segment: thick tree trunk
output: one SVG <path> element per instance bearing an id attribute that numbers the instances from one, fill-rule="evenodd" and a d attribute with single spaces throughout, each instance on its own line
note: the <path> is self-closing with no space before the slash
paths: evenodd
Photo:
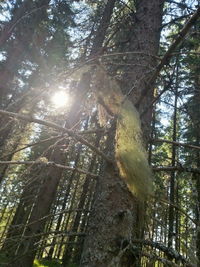
<path id="1" fill-rule="evenodd" d="M 130 252 L 128 244 L 130 240 L 141 235 L 141 230 L 137 227 L 143 225 L 142 218 L 143 211 L 138 209 L 140 206 L 137 199 L 129 192 L 124 183 L 119 177 L 119 173 L 115 171 L 115 167 L 106 164 L 105 170 L 100 178 L 95 196 L 95 200 L 91 214 L 83 251 L 81 265 L 85 267 L 108 266 L 112 267 L 117 266 L 139 266 L 139 262 L 137 262 L 137 252 Z M 130 62 L 133 67 L 126 72 L 132 72 L 125 75 L 126 81 L 129 81 L 126 88 L 123 88 L 123 92 L 127 94 L 130 88 L 134 86 L 133 90 L 131 90 L 131 99 L 133 103 L 137 102 L 146 86 L 147 78 L 150 78 L 155 67 L 155 57 L 158 53 L 160 32 L 162 17 L 162 12 L 164 1 L 156 0 L 151 1 L 147 0 L 137 1 L 136 20 L 130 45 L 129 50 L 137 53 L 131 57 Z M 147 96 L 142 103 L 138 103 L 140 113 L 152 101 L 154 84 L 153 83 Z M 151 108 L 142 119 L 143 124 L 147 126 L 143 129 L 147 136 L 149 135 L 151 119 Z M 110 148 L 109 152 L 114 154 L 114 144 Z M 113 132 L 110 143 L 114 142 L 115 134 Z"/>
<path id="2" fill-rule="evenodd" d="M 136 225 L 137 218 L 134 216 L 136 207 L 136 201 L 126 187 L 120 178 L 118 173 L 113 170 L 113 166 L 107 166 L 104 173 L 99 182 L 97 188 L 93 210 L 89 217 L 91 217 L 88 229 L 88 234 L 85 241 L 82 257 L 81 266 L 87 267 L 118 266 L 130 266 L 135 261 L 132 254 L 128 259 L 127 254 L 128 251 L 130 255 L 130 250 L 126 249 L 127 246 L 133 235 L 133 225 Z"/>
<path id="3" fill-rule="evenodd" d="M 147 84 L 152 75 L 156 67 L 157 63 L 157 58 L 159 46 L 160 33 L 162 24 L 162 14 L 163 10 L 164 0 L 154 0 L 150 1 L 146 0 L 137 0 L 136 3 L 136 12 L 134 16 L 134 22 L 132 34 L 131 39 L 129 44 L 126 48 L 126 51 L 134 52 L 132 56 L 128 56 L 125 63 L 130 63 L 132 67 L 126 68 L 125 72 L 124 79 L 126 86 L 122 89 L 126 95 L 127 93 L 131 94 L 129 99 L 136 105 L 140 114 L 148 108 L 148 109 L 142 117 L 142 128 L 145 139 L 149 140 L 148 139 L 150 135 L 150 128 L 152 117 L 152 106 L 149 106 L 153 98 L 154 88 L 154 84 Z M 143 99 L 141 103 L 139 101 L 144 92 L 147 85 L 149 89 L 147 95 Z"/>

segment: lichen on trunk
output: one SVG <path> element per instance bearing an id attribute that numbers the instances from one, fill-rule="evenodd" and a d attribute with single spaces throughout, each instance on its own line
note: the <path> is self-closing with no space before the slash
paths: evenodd
<path id="1" fill-rule="evenodd" d="M 122 178 L 123 178 L 129 189 L 138 199 L 145 200 L 148 195 L 152 194 L 152 177 L 151 170 L 148 164 L 147 156 L 144 147 L 142 138 L 141 125 L 139 115 L 133 104 L 123 95 L 119 86 L 115 80 L 110 77 L 102 66 L 97 66 L 94 86 L 97 97 L 103 105 L 105 109 L 117 118 L 117 123 L 115 141 L 115 158 Z"/>

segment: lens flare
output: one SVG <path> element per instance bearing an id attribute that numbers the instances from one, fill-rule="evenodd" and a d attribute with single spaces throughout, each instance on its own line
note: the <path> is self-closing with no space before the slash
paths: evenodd
<path id="1" fill-rule="evenodd" d="M 54 108 L 60 108 L 66 106 L 69 102 L 69 96 L 66 92 L 62 91 L 58 91 L 60 92 L 56 92 L 51 98 L 51 100 L 52 104 L 56 107 Z"/>

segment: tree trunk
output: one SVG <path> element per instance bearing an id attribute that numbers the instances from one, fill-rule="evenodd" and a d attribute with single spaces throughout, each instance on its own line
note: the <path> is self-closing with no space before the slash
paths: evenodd
<path id="1" fill-rule="evenodd" d="M 175 171 L 173 171 L 171 172 L 170 183 L 170 191 L 169 195 L 170 203 L 171 204 L 169 207 L 169 220 L 168 239 L 168 247 L 172 247 L 175 231 L 174 227 L 175 219 L 174 207 L 175 201 L 175 181 L 176 175 Z M 177 139 L 177 111 L 178 91 L 178 75 L 176 78 L 176 83 L 174 105 L 173 124 L 173 128 L 172 139 L 175 143 Z M 172 148 L 172 159 L 171 163 L 172 167 L 175 167 L 176 165 L 176 147 L 173 143 Z M 178 67 L 177 69 L 177 76 L 178 74 Z"/>
<path id="2" fill-rule="evenodd" d="M 143 224 L 141 220 L 143 211 L 138 209 L 140 206 L 136 198 L 128 190 L 116 171 L 114 166 L 106 164 L 105 169 L 100 179 L 99 179 L 92 212 L 91 213 L 83 250 L 81 265 L 85 267 L 102 266 L 139 266 L 137 251 L 131 252 L 128 245 L 131 239 L 136 237 L 141 236 L 141 229 L 138 229 L 138 226 Z M 131 95 L 132 102 L 136 103 L 145 88 L 147 79 L 146 78 L 151 77 L 153 67 L 155 67 L 155 61 L 154 57 L 158 52 L 160 32 L 162 16 L 162 10 L 164 1 L 156 0 L 150 1 L 145 0 L 141 1 L 137 1 L 136 21 L 133 32 L 129 49 L 134 52 L 138 52 L 129 60 L 133 66 L 130 70 L 132 74 L 125 75 L 125 79 L 129 82 L 126 88 L 121 88 L 126 95 L 134 83 L 134 89 Z M 141 121 L 148 126 L 143 129 L 147 136 L 149 135 L 151 118 L 151 108 L 150 108 Z M 141 113 L 153 97 L 153 84 L 146 98 L 138 106 Z M 114 144 L 110 147 L 109 154 L 114 154 Z M 115 138 L 115 133 L 112 133 L 110 144 Z M 139 62 L 140 67 L 137 67 Z"/>
<path id="3" fill-rule="evenodd" d="M 88 197 L 88 195 L 92 192 L 88 192 L 90 188 L 89 187 L 90 183 L 94 181 L 91 181 L 91 178 L 88 174 L 85 179 L 85 180 L 82 191 L 79 201 L 76 215 L 70 232 L 77 233 L 80 226 L 81 228 L 84 220 L 85 219 L 81 217 L 87 216 L 87 212 L 83 216 L 82 211 L 86 205 L 86 201 Z M 81 256 L 80 250 L 82 249 L 78 243 L 81 242 L 83 237 L 80 237 L 75 244 L 75 249 L 73 245 L 71 247 L 70 245 L 66 247 L 63 258 L 63 266 L 67 267 L 70 262 L 72 262 L 78 264 L 80 260 L 80 254 Z M 93 155 L 88 171 L 92 172 L 96 163 L 96 155 Z M 70 236 L 68 240 L 69 244 L 75 242 L 75 236 Z M 101 136 L 99 135 L 96 140 L 95 145 L 97 148 L 99 145 L 99 141 L 100 143 Z M 72 256 L 74 253 L 75 255 L 74 260 Z"/>
<path id="4" fill-rule="evenodd" d="M 154 88 L 154 84 L 147 84 L 152 75 L 155 70 L 157 63 L 156 57 L 158 53 L 159 45 L 160 34 L 162 23 L 162 14 L 163 10 L 164 0 L 154 0 L 150 1 L 146 0 L 136 0 L 136 12 L 133 16 L 134 24 L 133 26 L 131 39 L 129 44 L 126 48 L 125 52 L 128 51 L 133 52 L 133 56 L 128 56 L 126 63 L 130 63 L 131 67 L 125 69 L 125 73 L 124 78 L 126 86 L 122 89 L 124 94 L 130 94 L 130 99 L 136 106 L 141 115 L 145 109 L 145 114 L 143 114 L 141 120 L 142 124 L 142 128 L 145 139 L 148 140 L 150 135 L 151 124 L 152 116 L 152 106 L 149 106 L 153 98 Z M 149 89 L 142 101 L 139 101 L 144 92 L 147 85 Z"/>
<path id="5" fill-rule="evenodd" d="M 23 233 L 23 239 L 14 253 L 15 260 L 11 263 L 13 267 L 17 266 L 24 267 L 24 266 L 31 267 L 33 263 L 35 257 L 37 246 L 35 245 L 41 238 L 46 222 L 47 218 L 46 216 L 49 215 L 50 210 L 52 203 L 55 198 L 56 193 L 57 189 L 63 170 L 57 168 L 53 167 L 49 167 L 40 173 L 38 179 L 42 181 L 36 199 L 30 212 L 30 216 L 26 224 L 27 225 Z M 63 160 L 63 156 L 61 152 L 59 147 L 56 147 L 53 154 L 50 159 L 50 161 L 58 162 L 64 164 Z M 47 173 L 44 175 L 44 171 Z"/>
<path id="6" fill-rule="evenodd" d="M 200 114 L 199 110 L 200 98 L 200 81 L 199 76 L 197 71 L 196 75 L 198 75 L 195 78 L 195 86 L 194 103 L 194 110 L 195 114 L 193 117 L 193 123 L 195 130 L 195 138 L 196 140 L 195 145 L 200 146 Z M 196 176 L 196 181 L 197 201 L 197 208 L 196 206 L 197 212 L 196 216 L 197 222 L 197 234 L 196 241 L 197 253 L 197 257 L 198 265 L 200 265 L 200 176 L 198 173 Z M 198 150 L 196 153 L 196 162 L 197 168 L 200 168 L 200 153 Z"/>
<path id="7" fill-rule="evenodd" d="M 133 235 L 133 225 L 136 225 L 137 219 L 135 215 L 135 211 L 137 208 L 136 200 L 128 190 L 126 186 L 119 176 L 118 171 L 113 168 L 113 166 L 106 163 L 103 171 L 97 183 L 97 186 L 94 198 L 93 208 L 90 217 L 82 255 L 81 266 L 88 267 L 95 267 L 108 266 L 112 267 L 121 266 L 130 266 L 135 261 L 134 257 L 127 248 L 128 245 Z M 107 143 L 110 152 L 112 144 L 112 141 L 115 133 L 112 133 Z"/>

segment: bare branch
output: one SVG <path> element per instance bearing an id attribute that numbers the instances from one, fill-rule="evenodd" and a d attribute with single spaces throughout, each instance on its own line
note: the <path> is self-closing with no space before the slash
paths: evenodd
<path id="1" fill-rule="evenodd" d="M 24 165 L 22 164 L 29 165 L 34 165 L 36 164 L 41 165 L 45 167 L 53 166 L 54 167 L 63 169 L 71 171 L 76 171 L 83 174 L 89 175 L 96 178 L 100 176 L 95 174 L 79 168 L 67 166 L 59 164 L 56 163 L 51 161 L 47 162 L 42 161 L 38 160 L 36 161 L 0 161 L 0 165 L 6 164 L 9 165 Z"/>
<path id="2" fill-rule="evenodd" d="M 168 205 L 172 206 L 177 210 L 183 214 L 188 218 L 196 225 L 199 223 L 189 215 L 185 210 L 181 208 L 177 205 L 172 203 L 171 202 L 164 199 L 162 199 L 159 197 L 154 197 L 157 201 L 166 204 L 164 205 Z"/>
<path id="3" fill-rule="evenodd" d="M 19 119 L 27 121 L 31 123 L 33 122 L 38 124 L 43 125 L 48 127 L 53 128 L 64 133 L 66 133 L 77 141 L 87 146 L 88 147 L 97 154 L 103 158 L 103 159 L 112 164 L 114 163 L 113 160 L 108 157 L 102 152 L 93 145 L 79 135 L 74 131 L 63 127 L 56 124 L 52 122 L 34 118 L 35 117 L 29 116 L 28 116 L 16 113 L 10 112 L 4 110 L 0 110 L 0 114 L 4 115 L 5 116 Z"/>
<path id="4" fill-rule="evenodd" d="M 195 145 L 186 144 L 181 142 L 172 141 L 163 139 L 153 139 L 150 141 L 155 142 L 160 142 L 172 144 L 177 146 L 181 146 L 186 147 L 193 149 L 197 149 L 200 150 L 200 147 Z"/>
<path id="5" fill-rule="evenodd" d="M 158 249 L 166 254 L 166 255 L 171 257 L 177 260 L 180 260 L 183 264 L 187 264 L 186 266 L 190 267 L 194 266 L 190 264 L 187 259 L 178 253 L 179 252 L 171 248 L 166 247 L 164 244 L 157 242 L 155 242 L 150 240 L 136 239 L 135 239 L 131 241 L 134 245 L 134 243 L 138 244 L 142 244 L 146 246 L 150 246 L 155 248 Z"/>
<path id="6" fill-rule="evenodd" d="M 146 252 L 143 252 L 142 250 L 141 255 L 150 259 L 150 260 L 159 261 L 163 264 L 165 264 L 164 266 L 180 267 L 180 265 L 178 265 L 171 261 L 166 259 L 159 256 L 154 253 L 151 252 L 151 254 Z"/>
<path id="7" fill-rule="evenodd" d="M 175 171 L 188 172 L 200 174 L 200 168 L 182 167 L 184 166 L 179 165 L 181 166 L 160 166 L 151 168 L 154 169 L 152 170 L 157 172 L 160 171 L 170 171 L 168 172 Z"/>
<path id="8" fill-rule="evenodd" d="M 38 142 L 27 144 L 27 145 L 20 148 L 16 150 L 9 153 L 5 154 L 1 157 L 0 156 L 0 160 L 8 156 L 16 154 L 16 153 L 28 148 L 35 146 L 51 141 L 62 137 L 62 135 L 58 135 L 53 137 L 52 137 L 42 140 Z"/>

